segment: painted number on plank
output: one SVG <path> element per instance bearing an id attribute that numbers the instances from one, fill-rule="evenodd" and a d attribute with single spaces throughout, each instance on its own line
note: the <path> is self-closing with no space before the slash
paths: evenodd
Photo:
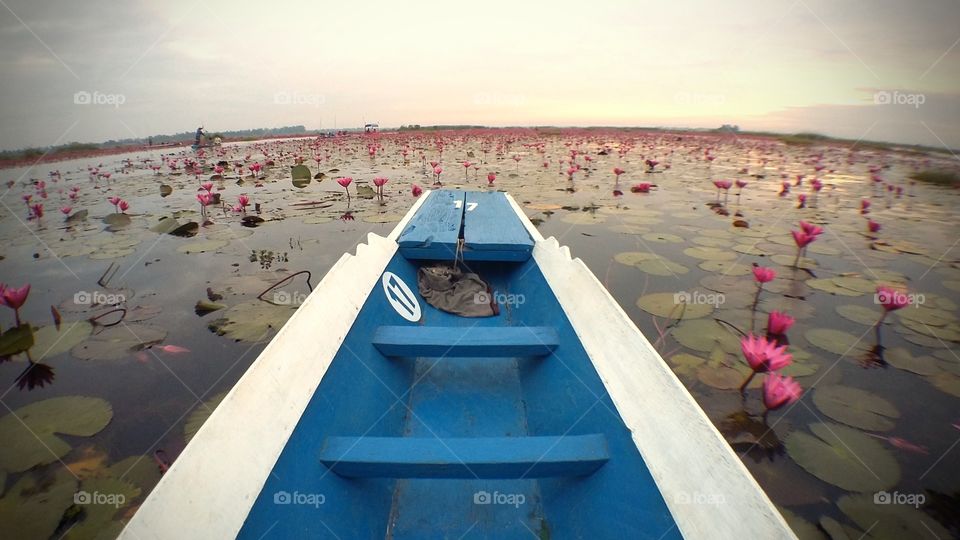
<path id="1" fill-rule="evenodd" d="M 421 309 L 418 300 L 406 283 L 392 272 L 384 272 L 382 279 L 382 284 L 387 300 L 398 314 L 408 321 L 415 322 L 419 321 L 421 317 Z"/>
<path id="2" fill-rule="evenodd" d="M 471 203 L 467 203 L 466 210 L 467 211 L 473 211 L 478 205 L 478 203 L 474 202 L 469 202 Z M 463 201 L 459 200 L 455 200 L 457 201 L 454 201 L 455 208 L 461 208 L 462 206 Z"/>

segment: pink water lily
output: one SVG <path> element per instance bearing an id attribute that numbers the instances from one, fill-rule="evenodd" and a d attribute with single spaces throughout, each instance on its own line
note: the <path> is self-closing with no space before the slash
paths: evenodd
<path id="1" fill-rule="evenodd" d="M 60 211 L 65 215 L 69 215 L 72 211 L 72 206 L 67 205 L 60 208 Z"/>
<path id="2" fill-rule="evenodd" d="M 416 184 L 412 184 L 411 188 L 411 192 L 412 196 L 417 197 L 418 197 L 422 194 L 423 190 L 420 186 Z"/>
<path id="3" fill-rule="evenodd" d="M 214 186 L 213 182 L 206 182 L 201 184 L 201 188 L 207 191 L 208 192 L 212 192 Z"/>
<path id="4" fill-rule="evenodd" d="M 765 337 L 758 337 L 751 334 L 741 340 L 741 350 L 751 369 L 755 372 L 766 372 L 779 370 L 789 365 L 792 361 L 792 355 L 786 352 L 787 346 L 778 344 L 775 340 L 769 340 Z"/>
<path id="5" fill-rule="evenodd" d="M 776 276 L 776 271 L 772 268 L 758 266 L 754 266 L 752 270 L 754 276 L 756 281 L 761 284 L 772 281 Z"/>
<path id="6" fill-rule="evenodd" d="M 645 182 L 641 182 L 631 187 L 631 192 L 636 193 L 647 193 L 650 191 L 652 184 Z"/>
<path id="7" fill-rule="evenodd" d="M 870 233 L 874 233 L 878 232 L 881 228 L 881 225 L 877 222 L 873 221 L 872 219 L 868 219 L 868 230 Z"/>
<path id="8" fill-rule="evenodd" d="M 383 187 L 389 180 L 385 177 L 375 177 L 372 181 L 375 186 L 376 186 L 377 190 L 377 195 L 379 199 L 383 200 Z"/>
<path id="9" fill-rule="evenodd" d="M 795 319 L 787 314 L 777 311 L 771 311 L 768 315 L 767 334 L 774 336 L 781 336 L 785 334 L 794 323 Z"/>
<path id="10" fill-rule="evenodd" d="M 335 181 L 344 188 L 348 198 L 348 203 L 351 198 L 348 186 L 352 183 L 353 179 L 350 177 L 341 177 Z"/>
<path id="11" fill-rule="evenodd" d="M 488 186 L 493 186 L 494 183 L 496 179 L 496 174 L 492 172 L 489 172 L 487 176 Z"/>
<path id="12" fill-rule="evenodd" d="M 238 203 L 241 207 L 245 208 L 250 205 L 250 201 L 249 196 L 245 195 L 246 194 L 242 194 L 238 196 Z"/>
<path id="13" fill-rule="evenodd" d="M 30 291 L 31 287 L 29 283 L 19 288 L 8 287 L 0 283 L 0 303 L 14 310 L 15 316 L 16 326 L 20 326 L 19 310 L 25 303 Z"/>
<path id="14" fill-rule="evenodd" d="M 767 411 L 779 409 L 784 406 L 797 401 L 802 396 L 802 387 L 791 377 L 785 377 L 777 373 L 771 373 L 765 377 L 763 385 L 763 402 Z"/>
<path id="15" fill-rule="evenodd" d="M 126 201 L 122 199 L 118 202 L 118 209 L 122 212 L 120 213 L 125 213 L 125 212 L 128 208 L 129 210 L 130 204 Z"/>
<path id="16" fill-rule="evenodd" d="M 807 222 L 800 220 L 799 224 L 801 228 L 807 235 L 815 237 L 823 233 L 823 228 Z"/>

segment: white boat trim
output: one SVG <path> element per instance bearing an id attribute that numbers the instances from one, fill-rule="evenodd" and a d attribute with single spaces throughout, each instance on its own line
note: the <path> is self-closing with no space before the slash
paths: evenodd
<path id="1" fill-rule="evenodd" d="M 544 239 L 513 198 L 508 195 L 508 199 L 535 241 L 533 256 L 591 360 L 652 475 L 684 538 L 744 539 L 797 539 L 790 527 L 745 466 L 684 386 L 607 290 L 580 259 L 572 259 L 568 248 L 560 246 L 555 238 Z"/>
<path id="2" fill-rule="evenodd" d="M 356 255 L 343 255 L 230 391 L 157 485 L 120 535 L 126 540 L 236 538 L 275 464 L 374 285 L 379 286 L 381 275 L 399 247 L 395 241 L 370 233 L 366 244 L 358 245 Z M 317 340 L 317 318 L 323 318 L 325 331 L 330 339 Z"/>

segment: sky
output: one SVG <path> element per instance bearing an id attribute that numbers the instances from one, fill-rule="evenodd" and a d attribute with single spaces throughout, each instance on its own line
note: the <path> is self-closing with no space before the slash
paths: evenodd
<path id="1" fill-rule="evenodd" d="M 299 1 L 249 2 L 244 0 L 84 1 L 0 0 L 0 150 L 191 131 L 202 124 L 209 132 L 303 124 L 309 129 L 358 127 L 370 121 L 386 127 L 415 124 L 714 127 L 733 123 L 744 129 L 783 132 L 815 132 L 839 137 L 960 148 L 960 2 L 953 0 L 844 0 L 807 0 L 537 1 Z"/>

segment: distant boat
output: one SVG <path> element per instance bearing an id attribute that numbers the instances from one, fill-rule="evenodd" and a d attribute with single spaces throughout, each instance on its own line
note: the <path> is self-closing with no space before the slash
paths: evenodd
<path id="1" fill-rule="evenodd" d="M 133 540 L 205 538 L 528 538 L 641 539 L 690 538 L 767 540 L 796 537 L 761 488 L 672 371 L 589 269 L 553 238 L 544 239 L 512 198 L 502 192 L 429 191 L 386 238 L 373 234 L 351 254 L 343 255 L 215 410 L 130 521 L 120 537 Z M 432 307 L 418 288 L 418 268 L 459 259 L 491 287 L 474 302 L 496 302 L 500 314 L 478 318 L 461 317 Z"/>

